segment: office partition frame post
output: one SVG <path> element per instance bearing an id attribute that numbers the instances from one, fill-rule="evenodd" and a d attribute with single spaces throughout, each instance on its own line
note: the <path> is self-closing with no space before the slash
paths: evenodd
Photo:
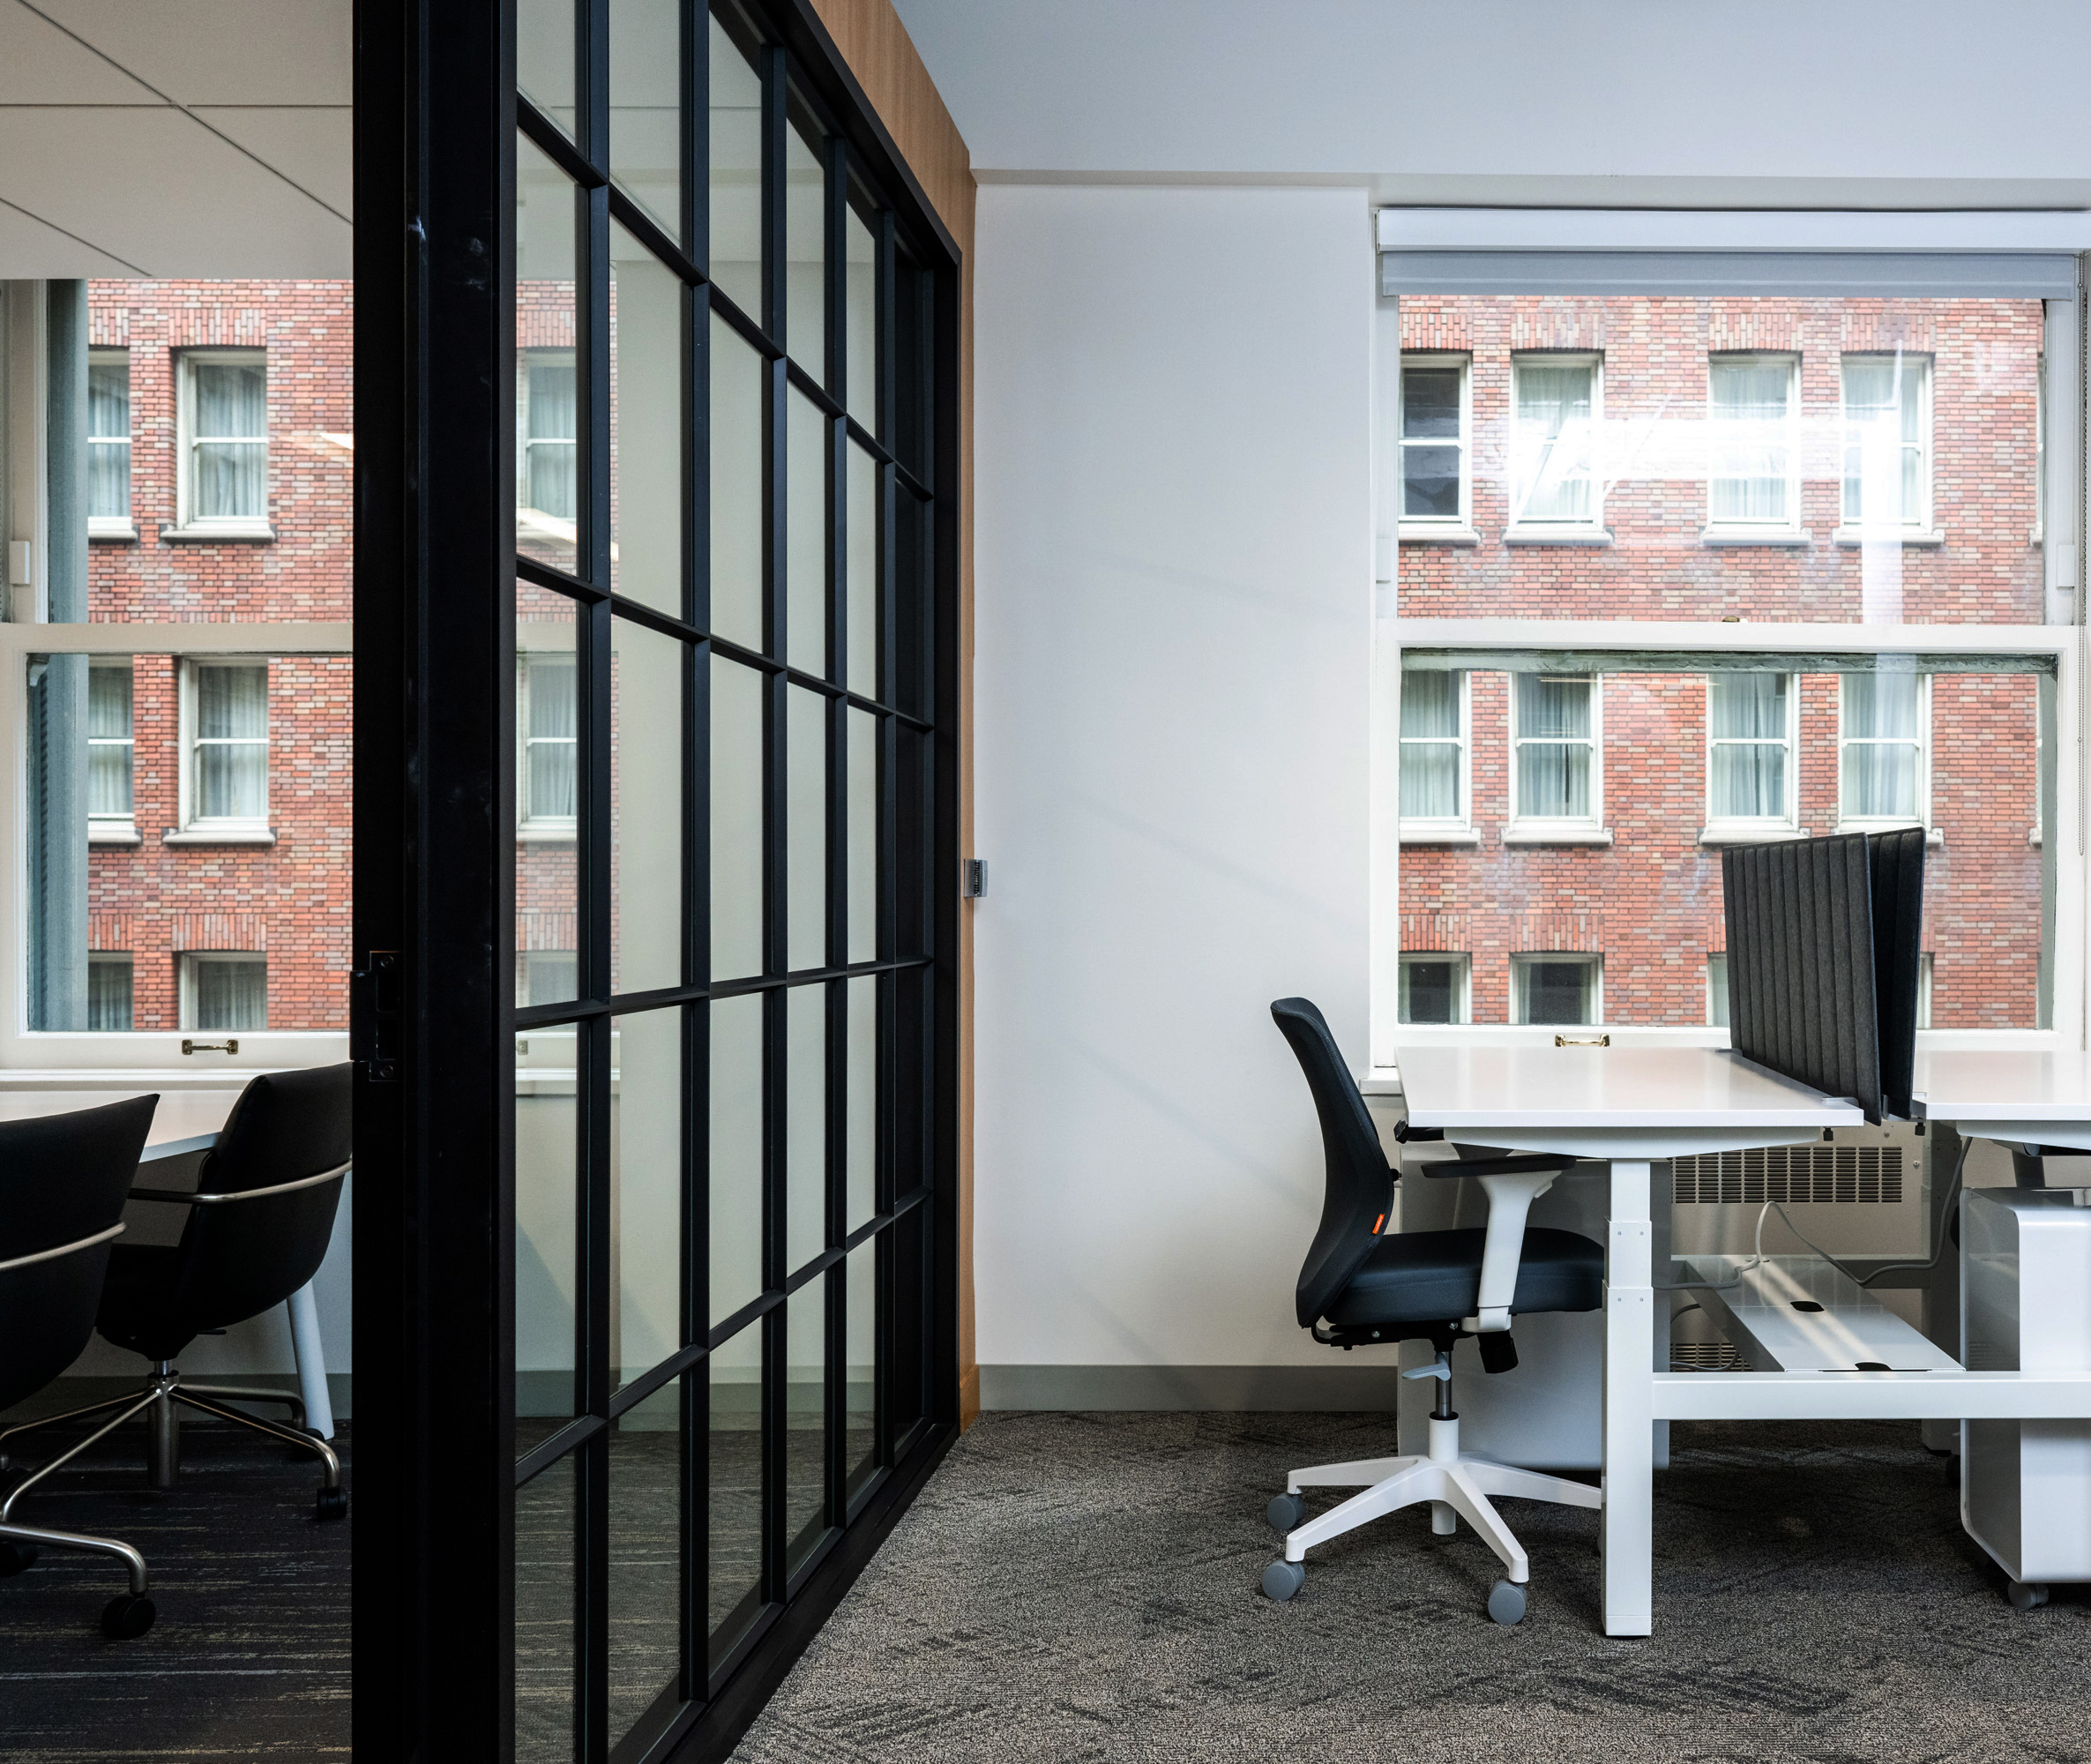
<path id="1" fill-rule="evenodd" d="M 723 1756 L 919 1486 L 957 1431 L 958 250 L 807 0 L 758 0 L 733 10 L 760 35 L 765 138 L 780 148 L 788 83 L 827 138 L 828 239 L 852 191 L 868 191 L 878 216 L 887 344 L 896 237 L 913 256 L 922 448 L 908 460 L 842 409 L 841 328 L 832 283 L 826 295 L 829 372 L 809 375 L 788 361 L 778 298 L 743 315 L 713 298 L 704 264 L 706 6 L 682 0 L 680 241 L 620 191 L 609 177 L 607 0 L 575 7 L 576 125 L 571 135 L 518 99 L 514 0 L 361 0 L 356 12 L 355 973 L 352 1010 L 359 1175 L 355 1192 L 358 1502 L 355 1568 L 355 1739 L 372 1757 L 489 1764 L 513 1756 L 518 1485 L 551 1461 L 574 1465 L 572 1756 L 580 1764 Z M 682 732 L 685 953 L 682 984 L 624 1000 L 609 993 L 607 699 L 613 617 L 683 645 L 684 704 L 699 706 L 703 666 L 729 648 L 706 625 L 702 475 L 706 313 L 716 312 L 762 355 L 773 479 L 788 393 L 812 403 L 832 439 L 831 467 L 854 445 L 871 457 L 889 511 L 897 495 L 920 508 L 917 628 L 895 629 L 895 540 L 882 540 L 885 639 L 920 642 L 920 700 L 903 706 L 842 689 L 838 654 L 811 674 L 786 664 L 778 644 L 731 657 L 765 676 L 773 781 L 780 778 L 784 737 L 775 717 L 788 685 L 826 705 L 830 905 L 841 858 L 832 766 L 853 709 L 875 718 L 883 736 L 879 960 L 850 965 L 832 946 L 824 967 L 786 974 L 773 930 L 764 974 L 714 988 L 702 930 L 709 922 L 708 874 L 690 855 L 703 852 L 704 721 L 687 713 Z M 703 1069 L 695 1058 L 713 998 L 775 995 L 765 1015 L 778 1020 L 786 985 L 837 998 L 851 974 L 872 975 L 884 1012 L 905 970 L 921 1038 L 900 1059 L 881 1053 L 879 1214 L 856 1234 L 877 1242 L 879 1359 L 919 1374 L 918 1418 L 902 1427 L 880 1410 L 873 1474 L 845 1490 L 840 1438 L 825 1458 L 821 1536 L 785 1571 L 784 1501 L 765 1492 L 759 1611 L 725 1660 L 708 1659 L 704 1533 L 706 1434 L 691 1423 L 690 1394 L 703 1389 L 713 1332 L 704 1295 Z M 579 632 L 582 996 L 571 1005 L 520 1012 L 514 1002 L 516 587 L 519 577 L 566 597 Z M 609 1356 L 609 1102 L 611 1015 L 640 1009 L 680 1012 L 691 1027 L 683 1046 L 684 1347 L 617 1389 Z M 613 220 L 683 286 L 684 602 L 678 615 L 623 600 L 609 576 L 608 240 Z M 514 1452 L 515 1030 L 570 1021 L 580 1049 L 575 1221 L 579 1236 L 575 1416 L 521 1463 Z M 575 354 L 584 375 L 573 573 L 518 561 L 515 537 L 514 243 L 518 126 L 575 183 L 578 277 Z M 617 1416 L 653 1388 L 684 1390 L 680 1666 L 661 1702 L 620 1741 L 609 1730 L 607 1448 Z M 825 1169 L 828 1249 L 803 1269 L 781 1268 L 782 1249 L 765 1203 L 763 1296 L 740 1322 L 765 1337 L 763 1409 L 781 1417 L 783 1306 L 790 1290 L 824 1295 L 832 1409 L 841 1385 L 840 1178 L 832 1084 Z M 837 639 L 840 495 L 827 512 L 826 625 Z M 780 240 L 781 168 L 763 179 L 772 241 Z M 780 547 L 765 557 L 766 605 L 783 609 Z M 893 946 L 895 911 L 913 916 L 918 948 L 904 960 Z M 782 834 L 774 781 L 765 786 L 765 849 Z M 780 875 L 765 881 L 765 919 L 781 919 Z M 765 1202 L 782 1184 L 780 1158 L 765 1158 Z M 890 414 L 895 348 L 882 348 Z M 773 1128 L 783 1088 L 764 1086 Z M 781 497 L 765 481 L 773 536 Z"/>

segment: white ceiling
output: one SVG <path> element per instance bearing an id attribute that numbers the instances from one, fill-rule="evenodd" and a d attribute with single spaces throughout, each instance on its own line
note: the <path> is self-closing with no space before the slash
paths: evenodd
<path id="1" fill-rule="evenodd" d="M 351 0 L 0 0 L 0 280 L 62 276 L 243 277 L 347 277 L 351 268 Z"/>

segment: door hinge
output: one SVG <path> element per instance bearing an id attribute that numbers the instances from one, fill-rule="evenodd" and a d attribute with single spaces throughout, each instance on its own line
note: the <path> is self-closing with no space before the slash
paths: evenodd
<path id="1" fill-rule="evenodd" d="M 373 1082 L 396 1082 L 399 1075 L 401 970 L 399 951 L 370 951 L 352 974 L 352 1059 L 365 1065 L 367 1078 Z"/>

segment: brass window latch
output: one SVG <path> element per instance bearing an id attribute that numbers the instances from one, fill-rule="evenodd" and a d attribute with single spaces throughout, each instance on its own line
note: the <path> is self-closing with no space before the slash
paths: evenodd
<path id="1" fill-rule="evenodd" d="M 1554 1044 L 1557 1048 L 1575 1047 L 1588 1047 L 1609 1048 L 1609 1034 L 1602 1034 L 1593 1036 L 1571 1036 L 1557 1033 L 1554 1038 Z"/>
<path id="2" fill-rule="evenodd" d="M 222 1043 L 205 1043 L 185 1038 L 181 1042 L 181 1051 L 185 1056 L 199 1052 L 220 1051 L 235 1056 L 239 1050 L 239 1042 L 235 1039 L 229 1039 Z"/>

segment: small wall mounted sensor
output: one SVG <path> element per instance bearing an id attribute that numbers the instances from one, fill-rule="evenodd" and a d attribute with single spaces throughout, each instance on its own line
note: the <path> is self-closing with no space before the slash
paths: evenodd
<path id="1" fill-rule="evenodd" d="M 987 886 L 987 864 L 985 860 L 975 858 L 961 860 L 961 897 L 967 899 L 977 899 L 985 895 Z"/>

